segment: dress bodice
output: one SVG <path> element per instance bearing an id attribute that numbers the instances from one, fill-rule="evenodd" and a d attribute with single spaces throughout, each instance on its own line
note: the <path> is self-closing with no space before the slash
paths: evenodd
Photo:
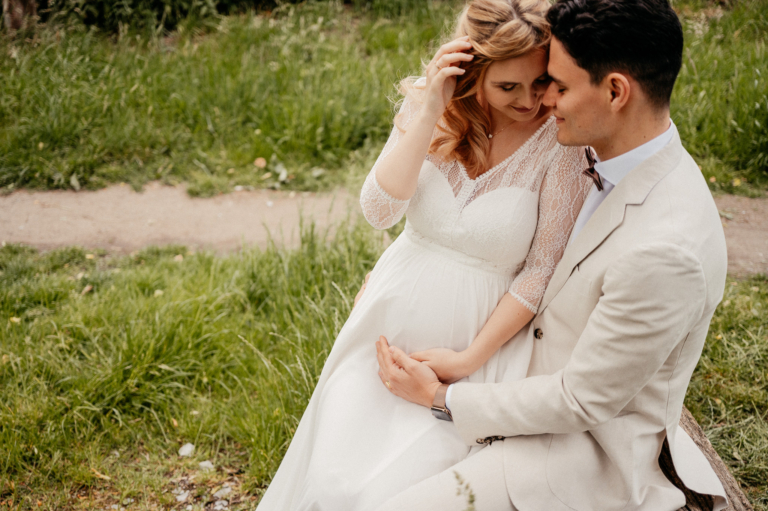
<path id="1" fill-rule="evenodd" d="M 580 173 L 586 167 L 583 149 L 558 145 L 555 118 L 551 117 L 517 150 L 503 161 L 473 180 L 461 163 L 454 159 L 447 160 L 431 154 L 426 157 L 421 168 L 416 192 L 410 200 L 399 200 L 392 197 L 380 186 L 376 178 L 376 171 L 382 161 L 390 154 L 420 106 L 419 99 L 408 95 L 404 101 L 389 140 L 365 182 L 361 194 L 361 203 L 365 217 L 376 229 L 389 228 L 407 214 L 406 233 L 452 251 L 486 262 L 489 269 L 515 276 L 510 293 L 534 313 L 544 290 L 564 249 L 579 210 L 592 183 Z"/>

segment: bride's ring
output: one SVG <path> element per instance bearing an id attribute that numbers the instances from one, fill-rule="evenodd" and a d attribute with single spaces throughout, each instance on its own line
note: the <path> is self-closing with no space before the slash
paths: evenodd
<path id="1" fill-rule="evenodd" d="M 391 386 L 389 381 L 385 381 L 385 386 L 386 384 L 387 388 L 391 390 L 392 387 Z"/>
<path id="2" fill-rule="evenodd" d="M 435 63 L 437 64 L 435 64 L 437 69 L 438 69 L 438 71 L 442 69 L 441 65 L 440 67 L 439 64 Z"/>

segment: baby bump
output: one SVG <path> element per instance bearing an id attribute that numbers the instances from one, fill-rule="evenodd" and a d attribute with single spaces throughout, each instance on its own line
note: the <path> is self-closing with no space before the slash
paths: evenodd
<path id="1" fill-rule="evenodd" d="M 508 276 L 466 264 L 458 256 L 452 258 L 450 251 L 436 251 L 401 236 L 388 250 L 376 266 L 366 291 L 371 294 L 367 306 L 367 314 L 377 317 L 383 335 L 394 345 L 409 353 L 430 348 L 441 347 L 463 350 L 470 344 L 485 323 L 508 288 L 510 280 Z"/>

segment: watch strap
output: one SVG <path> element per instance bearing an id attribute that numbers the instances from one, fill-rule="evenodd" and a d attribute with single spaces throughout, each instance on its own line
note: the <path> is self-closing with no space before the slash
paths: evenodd
<path id="1" fill-rule="evenodd" d="M 452 421 L 452 415 L 450 410 L 446 406 L 446 395 L 449 385 L 445 384 L 441 384 L 436 391 L 431 408 L 432 414 L 437 418 L 443 420 Z"/>

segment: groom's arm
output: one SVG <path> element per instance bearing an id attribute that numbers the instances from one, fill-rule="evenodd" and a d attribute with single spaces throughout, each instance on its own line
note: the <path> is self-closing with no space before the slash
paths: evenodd
<path id="1" fill-rule="evenodd" d="M 465 442 L 474 445 L 475 439 L 498 435 L 505 436 L 577 432 L 592 429 L 616 416 L 662 366 L 672 351 L 702 315 L 706 301 L 706 281 L 701 265 L 692 253 L 672 243 L 658 243 L 633 249 L 614 263 L 605 274 L 601 297 L 566 366 L 555 374 L 528 378 L 519 381 L 493 384 L 458 383 L 453 386 L 450 404 L 454 420 Z"/>

